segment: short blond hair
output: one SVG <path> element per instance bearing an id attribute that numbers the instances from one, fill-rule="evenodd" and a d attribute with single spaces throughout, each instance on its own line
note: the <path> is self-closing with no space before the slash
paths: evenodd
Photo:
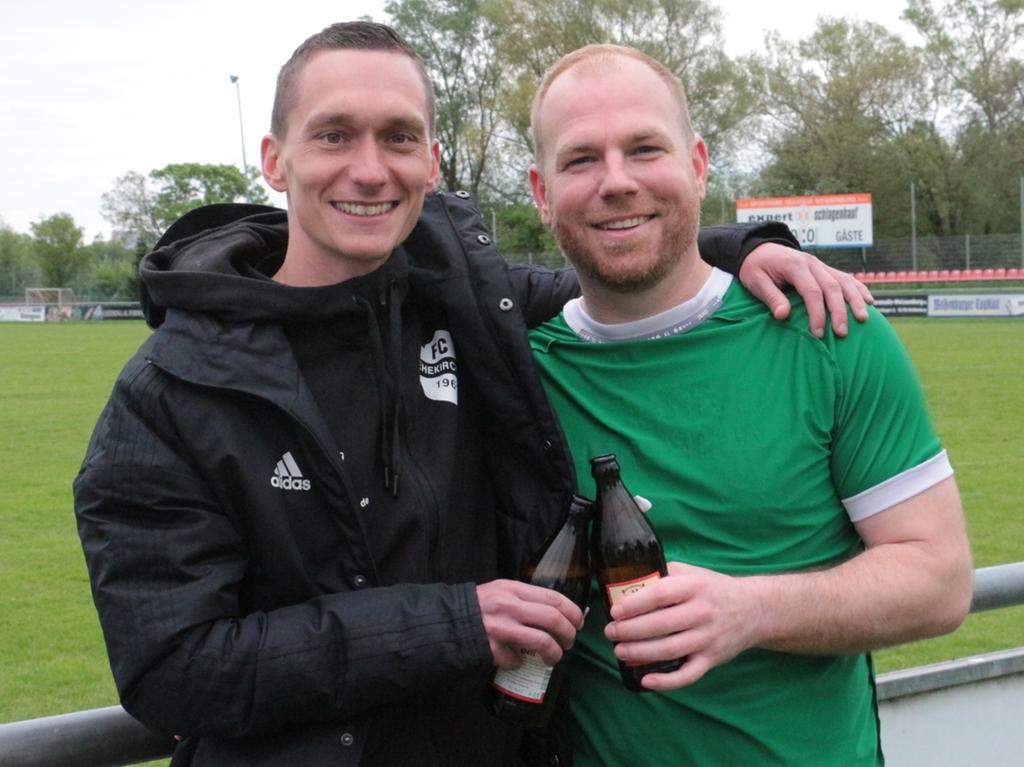
<path id="1" fill-rule="evenodd" d="M 684 134 L 689 140 L 695 137 L 690 119 L 685 89 L 679 77 L 660 62 L 639 50 L 632 47 L 606 43 L 586 45 L 565 55 L 553 64 L 545 73 L 532 101 L 530 117 L 531 128 L 534 144 L 535 161 L 539 164 L 542 157 L 542 145 L 538 117 L 541 104 L 556 79 L 574 67 L 585 67 L 590 73 L 609 66 L 615 57 L 627 57 L 644 63 L 661 78 L 679 107 L 681 122 Z"/>

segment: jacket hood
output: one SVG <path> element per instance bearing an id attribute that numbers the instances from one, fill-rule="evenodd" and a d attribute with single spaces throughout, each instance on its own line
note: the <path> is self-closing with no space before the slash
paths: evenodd
<path id="1" fill-rule="evenodd" d="M 228 321 L 279 321 L 324 319 L 353 311 L 363 314 L 352 299 L 353 294 L 373 295 L 396 278 L 404 282 L 405 259 L 389 258 L 385 265 L 370 274 L 334 285 L 301 288 L 284 285 L 270 279 L 283 262 L 288 240 L 287 212 L 267 205 L 221 204 L 196 208 L 174 223 L 140 264 L 141 288 L 140 299 L 148 324 L 153 327 L 161 325 L 169 308 L 200 312 Z"/>
<path id="2" fill-rule="evenodd" d="M 142 306 L 151 327 L 162 325 L 169 307 L 216 319 L 217 331 L 210 337 L 219 338 L 242 325 L 267 321 L 295 327 L 299 338 L 304 323 L 346 319 L 343 323 L 334 322 L 330 327 L 340 332 L 342 326 L 365 337 L 383 393 L 378 423 L 380 454 L 385 486 L 397 497 L 401 465 L 399 433 L 404 419 L 399 377 L 402 343 L 402 307 L 408 288 L 408 256 L 400 247 L 375 271 L 334 284 L 300 289 L 271 280 L 283 261 L 288 242 L 287 213 L 278 209 L 246 205 L 218 205 L 196 209 L 175 223 L 141 264 Z"/>

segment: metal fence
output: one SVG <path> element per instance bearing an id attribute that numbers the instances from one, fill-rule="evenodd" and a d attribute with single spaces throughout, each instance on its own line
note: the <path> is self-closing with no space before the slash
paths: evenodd
<path id="1" fill-rule="evenodd" d="M 1018 268 L 1024 266 L 1024 252 L 1019 234 L 992 234 L 988 235 L 967 235 L 960 237 L 928 237 L 879 240 L 871 248 L 837 249 L 820 248 L 812 251 L 828 263 L 846 271 L 906 271 L 955 269 Z"/>
<path id="2" fill-rule="evenodd" d="M 121 767 L 168 756 L 174 748 L 173 738 L 155 733 L 133 719 L 119 706 L 108 707 L 0 725 L 0 764 L 4 767 Z M 1024 562 L 976 569 L 971 612 L 978 612 L 1024 604 Z M 907 693 L 909 685 L 914 693 L 935 689 L 940 684 L 957 684 L 977 678 L 982 664 L 975 664 L 970 674 L 959 673 L 955 677 L 934 673 L 930 667 L 910 669 L 878 677 L 879 698 L 883 701 Z M 1020 672 L 1022 664 L 1020 654 L 1016 653 L 1012 664 L 986 664 L 987 673 Z"/>
<path id="3" fill-rule="evenodd" d="M 810 250 L 828 263 L 847 272 L 949 269 L 1003 268 L 1024 267 L 1024 248 L 1020 234 L 989 234 L 948 237 L 926 237 L 879 240 L 870 248 L 819 248 Z M 39 284 L 38 270 L 25 266 L 0 269 L 0 302 L 22 300 L 24 288 Z M 506 259 L 513 264 L 537 264 L 559 269 L 567 263 L 560 251 L 531 253 L 521 252 L 504 252 Z M 74 286 L 82 298 L 89 298 L 89 285 Z"/>
<path id="4" fill-rule="evenodd" d="M 879 240 L 870 248 L 807 248 L 827 263 L 848 272 L 875 272 L 955 269 L 1014 268 L 1024 267 L 1024 251 L 1020 234 L 991 234 L 948 237 L 922 237 Z M 565 265 L 565 259 L 560 252 L 542 253 L 505 253 L 507 260 L 514 264 L 539 264 L 555 268 Z"/>

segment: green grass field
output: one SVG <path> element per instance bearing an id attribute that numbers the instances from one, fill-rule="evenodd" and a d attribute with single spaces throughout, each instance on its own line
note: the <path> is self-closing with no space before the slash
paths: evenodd
<path id="1" fill-rule="evenodd" d="M 2 450 L 0 496 L 0 722 L 115 704 L 117 700 L 94 612 L 72 512 L 71 486 L 90 432 L 120 367 L 149 331 L 142 323 L 0 324 L 0 446 Z M 937 424 L 954 463 L 968 516 L 977 567 L 1024 560 L 1024 432 L 1024 320 L 919 320 L 901 319 L 895 323 L 921 372 Z M 882 671 L 1024 645 L 1024 607 L 972 616 L 953 636 L 879 652 L 879 666 Z"/>
<path id="2" fill-rule="evenodd" d="M 920 375 L 936 425 L 953 463 L 967 518 L 976 568 L 1024 560 L 1024 345 L 1024 321 L 1016 319 L 955 319 L 900 318 L 892 323 L 909 350 Z M 876 654 L 878 669 L 885 671 L 1024 645 L 1024 606 L 970 615 L 962 627 L 951 635 L 882 651 Z"/>

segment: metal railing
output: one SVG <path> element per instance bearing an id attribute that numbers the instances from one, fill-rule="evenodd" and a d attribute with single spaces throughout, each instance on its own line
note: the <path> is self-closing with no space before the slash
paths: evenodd
<path id="1" fill-rule="evenodd" d="M 176 743 L 172 737 L 158 735 L 133 718 L 119 705 L 0 725 L 0 764 L 4 767 L 121 767 L 170 756 Z"/>
<path id="2" fill-rule="evenodd" d="M 973 658 L 880 674 L 876 682 L 879 700 L 884 701 L 907 695 L 923 693 L 960 684 L 968 684 L 1009 674 L 1024 672 L 1024 648 L 1017 648 Z M 970 612 L 975 613 L 1024 604 L 1024 562 L 975 569 L 973 594 Z"/>
<path id="3" fill-rule="evenodd" d="M 102 708 L 4 724 L 0 724 L 0 764 L 4 767 L 122 767 L 169 756 L 174 748 L 174 738 L 157 734 L 135 720 L 119 706 Z M 942 664 L 879 675 L 878 686 L 880 700 L 962 684 L 1004 674 L 1024 672 L 1024 653 L 1019 649 L 986 656 L 983 662 L 959 665 L 968 667 L 969 673 L 960 670 L 953 673 Z M 975 569 L 971 612 L 979 612 L 1024 604 L 1024 562 Z"/>

